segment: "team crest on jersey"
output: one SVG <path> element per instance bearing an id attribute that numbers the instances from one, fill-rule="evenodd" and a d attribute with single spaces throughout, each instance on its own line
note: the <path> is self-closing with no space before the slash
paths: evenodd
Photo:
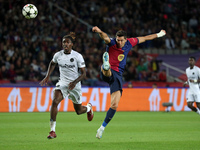
<path id="1" fill-rule="evenodd" d="M 118 57 L 118 60 L 121 61 L 124 59 L 124 54 L 120 54 Z"/>
<path id="2" fill-rule="evenodd" d="M 70 62 L 73 62 L 74 60 L 74 58 L 72 58 L 71 57 Z"/>

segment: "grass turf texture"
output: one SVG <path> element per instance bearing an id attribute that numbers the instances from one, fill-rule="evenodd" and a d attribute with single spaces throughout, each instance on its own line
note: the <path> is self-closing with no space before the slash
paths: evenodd
<path id="1" fill-rule="evenodd" d="M 87 121 L 86 114 L 77 116 L 74 112 L 59 112 L 57 118 L 57 125 L 56 130 L 57 138 L 50 140 L 46 138 L 50 129 L 49 126 L 49 113 L 0 113 L 0 150 L 44 150 L 48 149 L 67 150 L 65 149 L 74 150 L 130 150 L 134 149 L 147 150 L 169 150 L 186 150 L 190 149 L 195 150 L 200 150 L 200 116 L 192 112 L 117 112 L 112 120 L 105 130 L 103 136 L 100 140 L 95 137 L 96 131 L 100 126 L 107 112 L 95 112 L 94 118 L 92 122 Z"/>

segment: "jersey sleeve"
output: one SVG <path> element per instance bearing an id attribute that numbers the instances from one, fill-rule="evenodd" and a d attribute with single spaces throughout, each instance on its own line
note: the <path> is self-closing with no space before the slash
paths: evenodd
<path id="1" fill-rule="evenodd" d="M 200 68 L 198 68 L 198 79 L 200 79 Z"/>
<path id="2" fill-rule="evenodd" d="M 52 60 L 54 63 L 59 63 L 57 61 L 59 54 L 59 52 L 55 53 Z"/>
<path id="3" fill-rule="evenodd" d="M 79 68 L 84 68 L 85 66 L 85 62 L 82 55 L 80 54 L 79 54 L 77 59 L 78 67 Z"/>
<path id="4" fill-rule="evenodd" d="M 107 44 L 109 47 L 115 45 L 116 44 L 115 39 L 111 38 L 109 39 L 111 40 L 110 43 Z"/>
<path id="5" fill-rule="evenodd" d="M 128 38 L 128 41 L 131 43 L 132 47 L 138 44 L 139 42 L 138 38 Z"/>
<path id="6" fill-rule="evenodd" d="M 187 81 L 189 81 L 188 76 L 188 72 L 186 67 L 185 74 L 186 72 Z"/>

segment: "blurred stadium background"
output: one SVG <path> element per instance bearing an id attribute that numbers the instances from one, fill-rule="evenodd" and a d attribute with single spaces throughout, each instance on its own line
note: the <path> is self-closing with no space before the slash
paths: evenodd
<path id="1" fill-rule="evenodd" d="M 108 150 L 118 149 L 122 150 L 135 149 L 160 149 L 164 150 L 173 149 L 186 150 L 190 149 L 199 150 L 199 116 L 189 111 L 185 98 L 189 88 L 182 88 L 182 84 L 186 79 L 185 70 L 188 65 L 188 56 L 195 56 L 197 60 L 197 65 L 200 66 L 200 0 L 108 0 L 104 1 L 90 0 L 0 0 L 0 93 L 1 97 L 0 104 L 0 146 L 2 150 L 52 149 L 78 149 L 95 149 Z M 76 116 L 71 101 L 66 98 L 58 107 L 59 111 L 57 119 L 57 138 L 51 141 L 45 139 L 49 130 L 49 111 L 52 99 L 53 88 L 58 79 L 58 67 L 53 73 L 48 86 L 41 88 L 39 83 L 43 78 L 54 53 L 62 49 L 61 44 L 62 37 L 70 32 L 74 31 L 77 35 L 74 49 L 83 55 L 87 65 L 87 78 L 82 82 L 83 106 L 89 102 L 94 105 L 95 116 L 93 122 L 88 122 L 85 115 Z M 96 130 L 102 122 L 110 103 L 109 90 L 108 85 L 101 81 L 99 77 L 99 72 L 102 61 L 102 55 L 105 50 L 105 45 L 96 33 L 91 33 L 91 27 L 97 25 L 112 37 L 119 28 L 127 31 L 130 38 L 158 32 L 162 29 L 167 30 L 167 36 L 135 46 L 129 53 L 124 78 L 124 92 L 117 113 L 105 131 L 104 136 L 100 141 L 95 138 Z M 35 19 L 26 20 L 21 13 L 23 6 L 28 3 L 32 3 L 38 8 L 39 14 Z M 161 105 L 165 102 L 173 103 L 172 107 L 166 108 Z M 1 113 L 3 112 L 21 112 L 19 113 Z M 153 64 L 156 64 L 156 68 L 152 68 Z M 169 113 L 159 111 L 170 111 Z"/>
<path id="2" fill-rule="evenodd" d="M 105 49 L 105 45 L 98 35 L 91 32 L 91 27 L 97 25 L 112 37 L 118 29 L 123 29 L 127 31 L 129 37 L 135 37 L 155 33 L 163 29 L 167 30 L 167 35 L 163 38 L 158 39 L 140 44 L 132 49 L 129 54 L 128 61 L 124 75 L 124 87 L 130 86 L 137 87 L 151 87 L 155 81 L 159 87 L 181 87 L 184 80 L 186 79 L 184 71 L 187 66 L 188 57 L 192 55 L 197 56 L 197 65 L 199 64 L 200 52 L 199 54 L 200 44 L 200 18 L 198 17 L 200 12 L 200 1 L 196 0 L 139 0 L 124 0 L 126 1 L 112 0 L 108 1 L 86 0 L 81 1 L 77 0 L 69 0 L 65 1 L 57 0 L 25 1 L 15 0 L 10 0 L 6 1 L 0 1 L 0 66 L 0 80 L 1 86 L 15 86 L 38 85 L 39 81 L 45 76 L 48 65 L 54 53 L 61 50 L 61 38 L 72 30 L 78 35 L 74 47 L 75 50 L 83 54 L 87 67 L 87 78 L 82 82 L 83 86 L 108 86 L 99 79 L 99 70 L 102 63 L 101 57 Z M 28 20 L 24 18 L 21 12 L 23 6 L 29 2 L 37 6 L 39 13 L 35 19 Z M 58 68 L 53 73 L 49 85 L 53 86 L 58 81 Z M 154 62 L 158 67 L 152 68 Z"/>

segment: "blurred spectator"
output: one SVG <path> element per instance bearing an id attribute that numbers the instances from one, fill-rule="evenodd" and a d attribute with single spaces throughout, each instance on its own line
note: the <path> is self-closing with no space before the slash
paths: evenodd
<path id="1" fill-rule="evenodd" d="M 8 79 L 7 74 L 8 76 L 8 73 L 6 69 L 5 65 L 2 65 L 0 69 L 0 80 L 4 80 Z"/>
<path id="2" fill-rule="evenodd" d="M 21 62 L 21 60 L 22 62 L 21 57 L 19 57 L 16 62 L 15 67 L 16 76 L 17 75 L 22 76 L 24 73 L 24 68 Z"/>
<path id="3" fill-rule="evenodd" d="M 33 59 L 31 65 L 32 66 L 34 71 L 39 72 L 39 67 L 37 63 L 37 60 L 35 59 Z"/>
<path id="4" fill-rule="evenodd" d="M 195 38 L 196 36 L 196 34 L 195 34 L 193 29 L 191 27 L 187 33 L 187 36 L 188 38 L 193 37 Z"/>
<path id="5" fill-rule="evenodd" d="M 14 64 L 10 64 L 10 67 L 7 73 L 7 76 L 11 83 L 16 83 L 15 79 L 16 75 L 15 68 Z"/>
<path id="6" fill-rule="evenodd" d="M 171 49 L 175 49 L 175 43 L 173 39 L 172 40 L 171 35 L 167 34 L 167 38 L 165 39 L 165 43 L 166 49 L 173 50 Z"/>
<path id="7" fill-rule="evenodd" d="M 47 72 L 47 68 L 45 64 L 42 62 L 41 62 L 39 67 L 39 71 L 40 75 L 39 74 L 40 80 L 44 78 L 45 77 Z"/>
<path id="8" fill-rule="evenodd" d="M 166 70 L 164 68 L 159 74 L 159 81 L 162 82 L 166 82 L 167 81 Z"/>
<path id="9" fill-rule="evenodd" d="M 128 82 L 128 86 L 126 87 L 130 88 L 133 88 L 133 86 L 132 82 Z"/>
<path id="10" fill-rule="evenodd" d="M 147 81 L 147 73 L 148 69 L 146 65 L 145 65 L 143 61 L 140 61 L 139 66 L 138 64 L 137 69 L 139 80 L 143 81 Z"/>
<path id="11" fill-rule="evenodd" d="M 10 46 L 8 50 L 7 51 L 8 56 L 11 57 L 13 56 L 14 52 L 14 46 Z"/>
<path id="12" fill-rule="evenodd" d="M 92 63 L 89 63 L 86 71 L 86 77 L 85 81 L 87 82 L 89 86 L 95 86 L 97 81 L 98 81 L 98 77 L 97 79 L 98 74 L 99 74 L 95 68 L 94 68 Z"/>
<path id="13" fill-rule="evenodd" d="M 125 81 L 137 80 L 137 71 L 134 64 L 133 64 L 129 67 L 127 68 L 129 69 L 126 69 L 123 75 L 125 79 Z"/>
<path id="14" fill-rule="evenodd" d="M 182 39 L 181 42 L 181 49 L 188 49 L 190 46 L 190 44 L 189 44 L 187 39 Z"/>
<path id="15" fill-rule="evenodd" d="M 37 6 L 39 13 L 35 19 L 28 20 L 23 17 L 23 15 L 15 15 L 17 14 L 21 14 L 21 9 L 24 5 L 24 1 L 6 1 L 0 2 L 0 41 L 0 55 L 1 57 L 0 64 L 6 67 L 4 72 L 11 69 L 11 64 L 15 64 L 16 76 L 23 76 L 24 80 L 34 80 L 29 75 L 30 66 L 33 66 L 34 70 L 39 73 L 35 78 L 36 79 L 43 74 L 45 69 L 44 64 L 46 68 L 54 53 L 60 50 L 62 46 L 60 40 L 60 39 L 70 31 L 76 32 L 79 37 L 74 46 L 75 49 L 83 54 L 87 67 L 91 62 L 95 71 L 98 73 L 102 63 L 101 58 L 106 45 L 102 43 L 102 42 L 97 35 L 88 30 L 88 27 L 79 22 L 77 18 L 83 19 L 87 23 L 93 25 L 100 25 L 100 28 L 108 33 L 110 37 L 115 37 L 114 33 L 120 28 L 129 31 L 127 36 L 132 35 L 136 36 L 154 33 L 164 28 L 169 36 L 165 39 L 161 38 L 135 46 L 128 56 L 127 61 L 127 65 L 128 73 L 125 72 L 124 78 L 126 81 L 133 80 L 138 80 L 139 73 L 134 70 L 139 67 L 138 66 L 143 56 L 138 53 L 140 51 L 151 48 L 152 49 L 181 49 L 200 49 L 200 30 L 199 21 L 200 10 L 199 12 L 200 1 L 179 1 L 175 0 L 165 1 L 160 0 L 154 1 L 140 0 L 125 0 L 123 6 L 121 1 L 115 0 L 109 1 L 105 3 L 104 1 L 95 1 L 85 0 L 84 3 L 78 0 L 58 1 L 51 0 L 47 1 L 38 1 L 30 0 L 29 3 L 33 3 Z M 159 62 L 153 62 L 143 61 L 143 65 L 150 65 L 150 70 L 147 66 L 147 76 L 154 75 L 150 72 L 159 72 Z M 62 7 L 74 15 L 76 16 L 73 18 L 67 15 L 57 8 L 47 4 L 49 1 Z M 56 76 L 59 72 L 56 69 L 52 74 Z M 117 28 L 111 28 L 114 23 Z M 21 57 L 21 63 L 17 61 Z M 39 70 L 39 69 L 43 70 L 40 75 Z M 95 77 L 99 80 L 98 75 Z M 134 77 L 130 75 L 134 73 Z M 6 79 L 10 79 L 8 75 Z"/>
<path id="16" fill-rule="evenodd" d="M 159 81 L 158 73 L 156 72 L 149 72 L 148 77 L 148 81 Z"/>
<path id="17" fill-rule="evenodd" d="M 29 80 L 29 73 L 31 65 L 30 67 L 28 58 L 24 58 L 23 61 L 23 71 L 24 69 L 23 76 L 24 80 Z"/>
<path id="18" fill-rule="evenodd" d="M 28 76 L 28 80 L 31 81 L 39 81 L 39 76 L 38 72 L 36 72 L 33 68 L 33 66 L 30 66 L 30 70 Z"/>
<path id="19" fill-rule="evenodd" d="M 193 16 L 191 16 L 193 17 L 189 19 L 189 27 L 195 29 L 196 29 L 198 25 L 198 21 L 195 15 Z"/>
<path id="20" fill-rule="evenodd" d="M 150 63 L 151 69 L 152 71 L 158 73 L 160 70 L 160 63 L 163 61 L 161 60 L 157 60 L 157 58 L 155 57 L 153 57 Z"/>
<path id="21" fill-rule="evenodd" d="M 175 48 L 180 50 L 181 48 L 181 39 L 177 36 L 176 36 L 174 41 L 175 45 Z"/>
<path id="22" fill-rule="evenodd" d="M 152 88 L 157 88 L 157 84 L 155 83 L 153 83 L 152 86 Z"/>

